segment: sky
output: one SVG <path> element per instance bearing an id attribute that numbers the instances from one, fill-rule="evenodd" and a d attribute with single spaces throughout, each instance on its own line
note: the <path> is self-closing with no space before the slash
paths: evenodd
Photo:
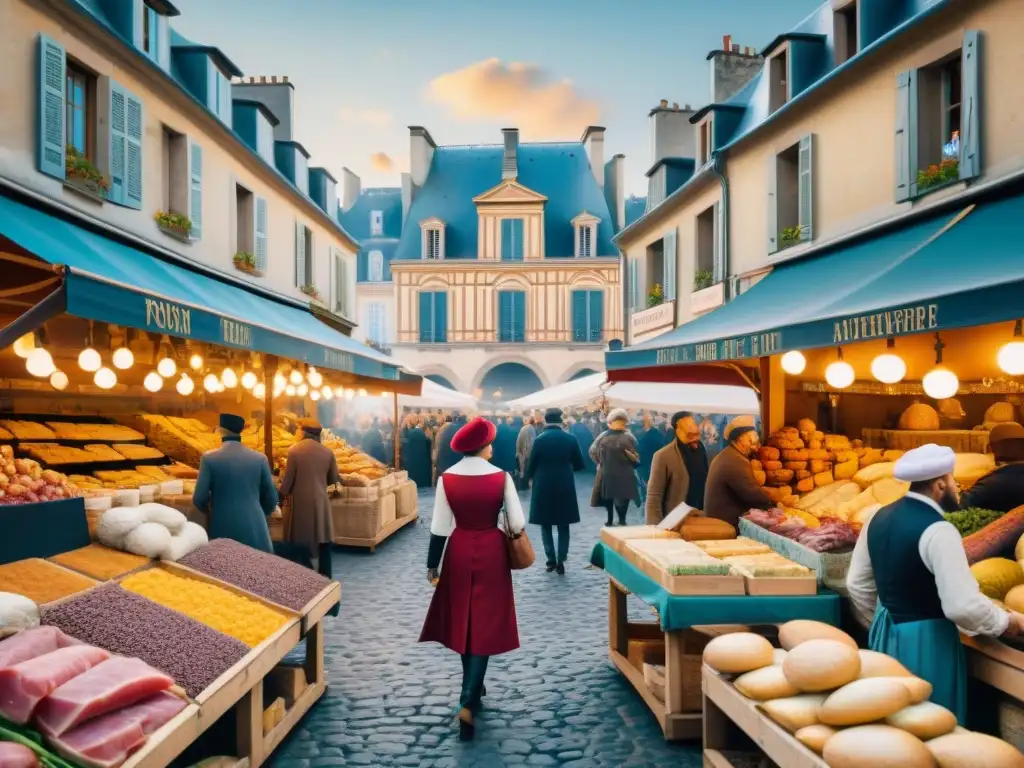
<path id="1" fill-rule="evenodd" d="M 312 154 L 310 165 L 327 167 L 340 181 L 342 166 L 361 176 L 362 186 L 397 186 L 408 167 L 409 125 L 424 125 L 438 144 L 500 143 L 502 127 L 519 127 L 522 140 L 578 140 L 587 124 L 605 125 L 605 156 L 626 155 L 626 193 L 647 194 L 644 173 L 650 165 L 648 111 L 662 99 L 699 108 L 710 100 L 709 50 L 721 48 L 723 34 L 731 34 L 734 43 L 762 50 L 776 35 L 792 28 L 826 0 L 522 0 L 506 4 L 496 0 L 174 0 L 182 15 L 172 21 L 180 32 L 195 41 L 219 47 L 247 75 L 287 75 L 295 87 L 296 139 Z"/>

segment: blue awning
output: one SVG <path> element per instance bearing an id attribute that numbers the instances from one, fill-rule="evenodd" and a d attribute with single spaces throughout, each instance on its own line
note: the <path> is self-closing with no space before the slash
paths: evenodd
<path id="1" fill-rule="evenodd" d="M 393 360 L 332 329 L 303 309 L 260 296 L 243 288 L 163 260 L 6 197 L 0 196 L 0 234 L 48 263 L 65 266 L 66 313 L 77 317 L 236 348 L 268 353 L 333 370 L 397 382 L 400 368 Z"/>
<path id="2" fill-rule="evenodd" d="M 692 363 L 750 359 L 796 349 L 808 349 L 1013 320 L 1024 315 L 1021 290 L 1024 285 L 1024 194 L 970 206 L 958 213 L 933 216 L 903 228 L 818 256 L 782 265 L 735 300 L 668 333 L 622 351 L 605 354 L 608 370 Z"/>

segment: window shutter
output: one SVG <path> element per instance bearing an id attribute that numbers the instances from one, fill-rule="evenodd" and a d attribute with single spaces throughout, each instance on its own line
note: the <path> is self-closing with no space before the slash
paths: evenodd
<path id="1" fill-rule="evenodd" d="M 713 284 L 724 281 L 727 277 L 724 257 L 723 238 L 723 227 L 721 217 L 721 202 L 715 202 L 713 210 L 713 250 L 712 273 Z"/>
<path id="2" fill-rule="evenodd" d="M 967 30 L 964 35 L 962 54 L 962 92 L 959 178 L 965 180 L 979 176 L 981 171 L 981 128 L 980 124 L 981 94 L 981 33 L 976 30 Z"/>
<path id="3" fill-rule="evenodd" d="M 230 79 L 222 74 L 218 73 L 218 77 L 220 81 L 220 98 L 219 111 L 222 121 L 230 128 L 232 125 L 232 87 Z"/>
<path id="4" fill-rule="evenodd" d="M 443 343 L 447 341 L 447 293 L 443 291 L 434 293 L 434 318 L 433 329 L 434 341 Z"/>
<path id="5" fill-rule="evenodd" d="M 512 257 L 512 219 L 501 219 L 501 251 L 500 258 L 503 260 L 510 260 Z"/>
<path id="6" fill-rule="evenodd" d="M 515 260 L 523 260 L 524 254 L 524 221 L 521 219 L 514 219 L 512 222 L 512 235 L 513 243 L 512 258 Z"/>
<path id="7" fill-rule="evenodd" d="M 37 164 L 39 171 L 59 179 L 65 179 L 65 110 L 66 58 L 64 48 L 48 37 L 39 35 L 39 63 L 38 123 Z"/>
<path id="8" fill-rule="evenodd" d="M 663 242 L 663 294 L 665 301 L 670 301 L 676 298 L 677 251 L 676 247 L 677 237 L 677 231 L 673 229 L 665 234 Z"/>
<path id="9" fill-rule="evenodd" d="M 584 238 L 584 254 L 586 258 L 590 258 L 593 254 L 593 244 L 594 226 L 589 225 L 583 228 Z"/>
<path id="10" fill-rule="evenodd" d="M 112 203 L 125 204 L 126 199 L 126 153 L 127 149 L 126 128 L 126 95 L 122 86 L 111 80 L 110 84 L 110 115 L 109 119 L 110 133 L 110 172 L 111 180 L 108 198 Z"/>
<path id="11" fill-rule="evenodd" d="M 419 337 L 421 342 L 428 342 L 432 341 L 433 316 L 433 294 L 429 292 L 419 293 Z"/>
<path id="12" fill-rule="evenodd" d="M 300 288 L 305 287 L 307 283 L 305 251 L 306 247 L 305 242 L 305 229 L 300 222 L 296 222 L 295 229 L 295 285 Z"/>
<path id="13" fill-rule="evenodd" d="M 255 201 L 254 244 L 254 255 L 257 269 L 262 272 L 266 272 L 268 251 L 267 226 L 267 199 L 257 197 Z"/>
<path id="14" fill-rule="evenodd" d="M 304 228 L 304 273 L 306 282 L 303 284 L 309 286 L 315 286 L 316 282 L 315 267 L 315 239 L 312 231 Z"/>
<path id="15" fill-rule="evenodd" d="M 141 101 L 132 93 L 125 91 L 126 117 L 126 178 L 125 205 L 137 209 L 141 209 L 143 192 L 143 137 L 144 133 L 143 108 Z"/>
<path id="16" fill-rule="evenodd" d="M 777 199 L 777 157 L 773 154 L 768 158 L 767 179 L 768 183 L 767 196 L 767 252 L 771 254 L 777 252 L 779 235 Z"/>
<path id="17" fill-rule="evenodd" d="M 168 19 L 164 16 L 158 15 L 158 50 L 157 48 L 158 63 L 164 70 L 170 70 L 170 24 Z"/>
<path id="18" fill-rule="evenodd" d="M 499 299 L 499 326 L 498 331 L 499 341 L 510 341 L 512 330 L 512 302 L 511 293 L 507 291 L 502 291 L 498 293 Z"/>
<path id="19" fill-rule="evenodd" d="M 639 286 L 638 263 L 635 259 L 629 261 L 628 275 L 629 285 L 630 311 L 636 311 L 639 307 Z"/>
<path id="20" fill-rule="evenodd" d="M 343 257 L 341 253 L 332 249 L 332 257 L 331 262 L 334 273 L 335 301 L 335 311 L 340 312 L 344 315 L 347 315 L 347 281 L 346 266 Z"/>
<path id="21" fill-rule="evenodd" d="M 598 342 L 602 340 L 603 334 L 603 309 L 604 295 L 603 291 L 595 291 L 589 291 L 589 302 L 588 341 L 593 342 Z"/>
<path id="22" fill-rule="evenodd" d="M 526 296 L 525 292 L 517 291 L 512 294 L 513 298 L 513 331 L 512 342 L 525 342 L 525 338 L 526 316 L 525 312 Z"/>
<path id="23" fill-rule="evenodd" d="M 369 276 L 369 281 L 374 282 L 379 282 L 383 280 L 383 255 L 381 251 L 370 251 L 368 268 Z"/>
<path id="24" fill-rule="evenodd" d="M 588 321 L 587 312 L 588 308 L 586 291 L 578 290 L 572 292 L 572 340 L 575 342 L 581 342 L 586 341 L 588 330 Z"/>
<path id="25" fill-rule="evenodd" d="M 800 227 L 800 241 L 809 241 L 813 239 L 813 210 L 814 206 L 813 185 L 814 134 L 808 134 L 800 139 L 798 154 L 798 223 Z"/>
<path id="26" fill-rule="evenodd" d="M 899 74 L 897 78 L 897 99 L 895 141 L 896 182 L 895 199 L 898 203 L 916 196 L 916 124 L 917 102 L 917 70 L 909 70 Z"/>
<path id="27" fill-rule="evenodd" d="M 202 235 L 203 219 L 203 189 L 202 185 L 203 169 L 203 154 L 202 147 L 194 142 L 189 142 L 189 215 L 192 225 L 191 237 L 195 239 L 200 239 Z"/>

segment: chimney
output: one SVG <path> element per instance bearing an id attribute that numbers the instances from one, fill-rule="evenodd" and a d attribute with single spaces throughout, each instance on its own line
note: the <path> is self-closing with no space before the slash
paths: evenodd
<path id="1" fill-rule="evenodd" d="M 410 173 L 404 171 L 401 175 L 401 189 L 402 211 L 402 220 L 404 224 L 409 213 L 411 207 L 413 196 L 413 185 Z"/>
<path id="2" fill-rule="evenodd" d="M 724 35 L 722 49 L 710 53 L 707 58 L 710 62 L 711 91 L 710 98 L 712 103 L 726 102 L 734 96 L 760 72 L 764 60 L 753 48 L 733 43 L 730 35 Z"/>
<path id="3" fill-rule="evenodd" d="M 503 140 L 503 145 L 502 180 L 514 179 L 518 176 L 517 156 L 519 141 L 519 130 L 516 128 L 502 128 Z"/>
<path id="4" fill-rule="evenodd" d="M 361 192 L 361 181 L 359 176 L 346 167 L 342 167 L 342 212 L 347 213 L 355 204 Z"/>
<path id="5" fill-rule="evenodd" d="M 692 158 L 696 139 L 695 126 L 690 124 L 689 119 L 695 113 L 688 104 L 680 109 L 677 104 L 669 108 L 667 100 L 661 100 L 660 105 L 650 111 L 649 118 L 651 125 L 651 155 L 648 168 L 667 157 Z"/>
<path id="6" fill-rule="evenodd" d="M 612 216 L 613 231 L 617 232 L 625 226 L 625 201 L 624 192 L 625 178 L 624 155 L 616 154 L 604 165 L 604 193 L 607 204 Z"/>
<path id="7" fill-rule="evenodd" d="M 256 101 L 264 105 L 280 122 L 272 129 L 275 141 L 294 141 L 294 86 L 286 76 L 272 76 L 268 77 L 264 75 L 239 78 L 232 83 L 232 97 Z"/>
<path id="8" fill-rule="evenodd" d="M 410 171 L 412 183 L 415 188 L 419 188 L 425 183 L 430 167 L 436 144 L 427 130 L 420 126 L 410 126 Z"/>
<path id="9" fill-rule="evenodd" d="M 581 140 L 590 162 L 591 169 L 599 186 L 605 187 L 604 140 L 605 128 L 600 126 L 590 126 L 585 129 Z"/>

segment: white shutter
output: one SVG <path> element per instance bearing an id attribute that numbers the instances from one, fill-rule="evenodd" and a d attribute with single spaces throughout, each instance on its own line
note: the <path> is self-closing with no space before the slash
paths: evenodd
<path id="1" fill-rule="evenodd" d="M 305 251 L 305 228 L 300 222 L 296 222 L 295 229 L 295 285 L 300 288 L 305 287 L 307 283 Z"/>
<path id="2" fill-rule="evenodd" d="M 255 201 L 254 220 L 254 253 L 256 268 L 260 271 L 265 273 L 267 268 L 268 245 L 267 232 L 267 199 L 257 197 Z"/>
<path id="3" fill-rule="evenodd" d="M 195 239 L 201 238 L 203 222 L 203 191 L 202 187 L 203 165 L 203 158 L 202 149 L 197 143 L 189 142 L 189 217 L 192 225 L 191 236 Z"/>
<path id="4" fill-rule="evenodd" d="M 663 256 L 664 276 L 663 295 L 665 301 L 671 301 L 676 298 L 677 270 L 677 251 L 676 247 L 677 237 L 677 231 L 674 229 L 666 233 L 663 243 Z"/>

